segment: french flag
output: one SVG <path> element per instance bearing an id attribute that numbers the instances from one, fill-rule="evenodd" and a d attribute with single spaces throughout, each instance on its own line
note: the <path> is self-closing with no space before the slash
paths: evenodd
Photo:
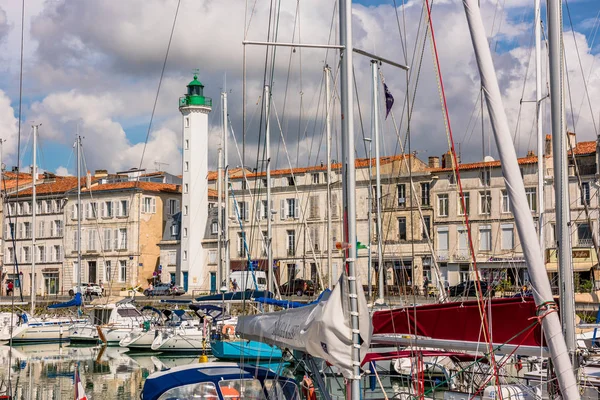
<path id="1" fill-rule="evenodd" d="M 82 382 L 81 381 L 79 371 L 79 366 L 76 366 L 75 371 L 75 394 L 74 399 L 77 400 L 88 400 L 88 398 L 85 393 Z"/>

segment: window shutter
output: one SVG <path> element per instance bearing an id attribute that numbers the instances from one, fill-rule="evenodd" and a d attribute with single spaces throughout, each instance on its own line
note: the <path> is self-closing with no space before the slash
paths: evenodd
<path id="1" fill-rule="evenodd" d="M 101 208 L 100 213 L 101 217 L 106 217 L 106 207 L 105 202 L 101 202 L 100 204 Z"/>
<path id="2" fill-rule="evenodd" d="M 268 210 L 268 218 L 270 217 L 272 222 L 274 219 L 273 211 L 274 209 L 274 204 L 273 200 L 271 200 L 269 209 Z"/>
<path id="3" fill-rule="evenodd" d="M 281 199 L 280 202 L 280 219 L 283 220 L 284 220 L 286 216 L 285 215 L 285 211 L 286 201 L 283 199 Z"/>
<path id="4" fill-rule="evenodd" d="M 71 219 L 76 219 L 76 212 L 75 210 L 76 206 L 77 205 L 73 204 L 71 206 Z"/>
<path id="5" fill-rule="evenodd" d="M 262 213 L 262 203 L 259 199 L 255 204 L 255 220 L 257 220 L 257 221 L 263 218 Z"/>
<path id="6" fill-rule="evenodd" d="M 294 218 L 297 219 L 299 218 L 299 199 L 297 198 L 296 197 L 295 201 Z"/>
<path id="7" fill-rule="evenodd" d="M 176 213 L 180 211 L 180 201 L 178 200 L 176 200 L 176 209 L 175 211 Z"/>
<path id="8" fill-rule="evenodd" d="M 115 249 L 115 250 L 119 248 L 119 231 L 120 230 L 116 229 L 114 231 L 113 245 L 113 249 Z"/>
<path id="9" fill-rule="evenodd" d="M 152 199 L 151 205 L 152 203 L 152 212 L 153 214 L 156 213 L 156 199 L 154 196 Z"/>

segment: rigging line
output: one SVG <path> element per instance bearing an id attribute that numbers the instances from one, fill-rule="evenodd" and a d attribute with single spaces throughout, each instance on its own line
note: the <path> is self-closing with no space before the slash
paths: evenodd
<path id="1" fill-rule="evenodd" d="M 575 36 L 574 28 L 571 16 L 568 0 L 565 0 L 565 3 L 570 24 L 574 43 L 579 65 L 584 88 L 585 96 L 587 99 L 590 111 L 592 122 L 596 136 L 598 136 L 598 131 L 591 101 L 589 93 L 587 86 L 580 53 Z M 563 53 L 566 52 L 563 43 Z M 572 113 L 574 112 L 573 107 L 571 102 Z M 574 122 L 573 128 L 575 131 L 575 120 Z M 565 58 L 565 65 L 567 61 L 565 56 L 562 57 Z M 568 69 L 567 72 L 567 77 L 568 75 Z"/>
<path id="2" fill-rule="evenodd" d="M 529 54 L 527 58 L 527 62 L 524 76 L 523 81 L 521 95 L 519 104 L 519 108 L 516 121 L 516 124 L 513 136 L 513 142 L 518 144 L 517 139 L 520 132 L 520 119 L 523 106 L 525 89 L 527 83 L 533 50 L 534 33 L 536 28 L 535 25 L 531 31 L 530 39 L 528 47 L 529 51 Z"/>
<path id="3" fill-rule="evenodd" d="M 441 90 L 443 107 L 448 130 L 447 131 L 451 147 L 453 165 L 453 169 L 456 168 L 457 184 L 460 190 L 462 206 L 466 211 L 466 206 L 455 149 L 447 104 L 440 65 L 431 15 L 431 9 L 429 5 L 429 0 L 425 0 L 427 7 L 428 19 L 431 32 L 432 43 L 435 55 L 435 64 L 438 77 L 438 82 Z M 480 312 L 482 315 L 486 341 L 491 348 L 492 345 L 490 339 L 487 313 L 482 302 L 478 302 Z M 479 276 L 475 255 L 471 230 L 468 229 L 469 246 L 473 259 L 473 268 L 477 276 Z M 492 362 L 494 369 L 494 373 L 497 386 L 499 387 L 500 383 L 498 375 L 498 368 L 494 356 L 492 356 Z M 481 287 L 481 282 L 477 278 L 477 288 L 479 293 L 483 293 Z M 465 215 L 466 226 L 470 226 L 467 215 Z M 502 400 L 502 396 L 499 397 Z"/>
<path id="4" fill-rule="evenodd" d="M 590 48 L 593 48 L 598 31 L 600 25 L 598 24 L 600 15 L 600 10 L 596 16 L 593 29 L 592 28 L 593 35 L 589 45 Z M 586 81 L 583 83 L 587 86 L 588 85 L 594 70 L 594 65 L 596 61 L 596 57 L 593 57 L 588 74 Z M 581 109 L 585 100 L 583 96 L 578 109 L 576 124 L 581 116 Z"/>
<path id="5" fill-rule="evenodd" d="M 400 37 L 400 41 L 402 46 L 402 50 L 404 57 L 404 63 L 407 64 L 407 53 L 405 43 L 404 44 L 405 39 L 402 34 L 402 33 L 398 12 L 398 7 L 396 3 L 396 0 L 393 0 L 394 6 L 395 15 L 397 24 L 398 30 Z M 403 13 L 404 11 L 405 3 L 404 5 L 403 3 Z"/>

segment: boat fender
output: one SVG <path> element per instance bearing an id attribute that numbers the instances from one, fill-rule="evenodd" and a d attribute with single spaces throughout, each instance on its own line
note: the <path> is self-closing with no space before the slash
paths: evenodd
<path id="1" fill-rule="evenodd" d="M 306 400 L 315 400 L 317 399 L 315 389 L 312 380 L 306 375 L 304 375 L 304 377 L 301 383 L 302 392 L 303 396 Z"/>
<path id="2" fill-rule="evenodd" d="M 235 327 L 232 325 L 224 325 L 222 329 L 222 334 L 225 335 L 232 337 L 235 333 Z"/>

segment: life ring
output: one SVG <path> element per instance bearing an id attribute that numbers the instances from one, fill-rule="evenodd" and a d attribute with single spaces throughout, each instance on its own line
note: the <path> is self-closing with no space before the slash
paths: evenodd
<path id="1" fill-rule="evenodd" d="M 235 332 L 235 327 L 232 325 L 224 325 L 222 329 L 222 334 L 224 335 L 231 336 L 229 337 L 234 336 Z"/>
<path id="2" fill-rule="evenodd" d="M 220 389 L 223 396 L 225 398 L 229 400 L 240 400 L 240 393 L 234 388 L 226 386 L 227 387 L 221 387 Z"/>
<path id="3" fill-rule="evenodd" d="M 315 390 L 314 385 L 312 381 L 308 376 L 309 375 L 304 375 L 304 377 L 301 383 L 301 388 L 303 396 L 306 400 L 315 400 L 317 399 Z"/>

